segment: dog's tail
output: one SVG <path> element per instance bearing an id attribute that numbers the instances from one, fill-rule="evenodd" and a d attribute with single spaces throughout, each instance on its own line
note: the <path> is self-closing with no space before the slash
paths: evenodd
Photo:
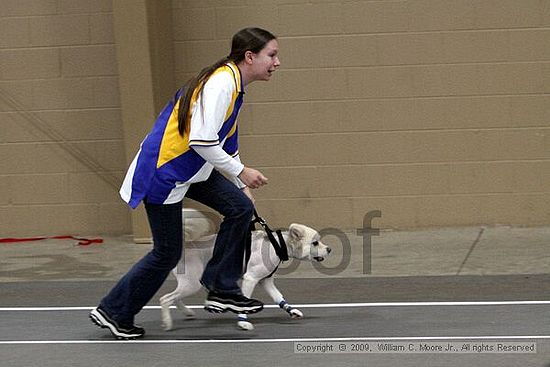
<path id="1" fill-rule="evenodd" d="M 196 241 L 204 237 L 216 234 L 218 231 L 221 220 L 217 213 L 201 211 L 191 208 L 183 208 L 183 222 L 184 242 L 191 242 Z"/>

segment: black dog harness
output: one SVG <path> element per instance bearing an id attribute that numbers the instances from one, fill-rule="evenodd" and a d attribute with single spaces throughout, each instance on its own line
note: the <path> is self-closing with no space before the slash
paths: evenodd
<path id="1" fill-rule="evenodd" d="M 264 219 L 260 217 L 255 208 L 254 213 L 254 217 L 251 223 L 247 236 L 245 251 L 245 267 L 247 265 L 251 255 L 252 231 L 256 230 L 255 229 L 255 224 L 260 224 L 264 230 L 268 238 L 276 253 L 280 260 L 279 264 L 275 269 L 268 277 L 271 277 L 275 272 L 280 264 L 280 262 L 289 260 L 288 251 L 286 243 L 282 234 L 281 230 L 274 231 L 269 227 Z M 275 238 L 274 232 L 278 236 Z"/>
<path id="2" fill-rule="evenodd" d="M 287 246 L 285 241 L 282 235 L 282 231 L 280 230 L 273 231 L 267 224 L 265 220 L 259 216 L 256 210 L 254 212 L 254 219 L 251 223 L 251 230 L 255 230 L 255 224 L 257 223 L 261 225 L 266 233 L 270 242 L 274 248 L 277 255 L 281 261 L 285 261 L 289 260 Z M 276 233 L 279 241 L 278 242 L 273 233 Z"/>

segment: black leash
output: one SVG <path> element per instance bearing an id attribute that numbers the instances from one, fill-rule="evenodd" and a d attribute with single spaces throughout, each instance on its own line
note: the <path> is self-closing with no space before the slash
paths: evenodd
<path id="1" fill-rule="evenodd" d="M 254 213 L 254 217 L 250 224 L 249 230 L 247 234 L 246 244 L 245 249 L 245 270 L 251 255 L 251 250 L 252 232 L 256 229 L 255 225 L 260 224 L 263 228 L 280 261 L 285 261 L 289 260 L 288 251 L 286 243 L 282 234 L 281 230 L 274 231 L 269 227 L 264 219 L 260 217 L 255 208 Z M 278 242 L 273 233 L 277 234 Z"/>
<path id="2" fill-rule="evenodd" d="M 263 228 L 267 235 L 270 242 L 274 248 L 277 255 L 281 261 L 285 261 L 289 260 L 288 251 L 286 243 L 282 234 L 281 230 L 274 231 L 268 226 L 266 221 L 261 217 L 260 217 L 255 208 L 254 213 L 254 218 L 251 224 L 251 229 L 254 229 L 256 223 L 260 224 Z M 274 233 L 277 234 L 278 240 L 275 238 Z"/>
<path id="3" fill-rule="evenodd" d="M 264 219 L 258 215 L 258 212 L 254 208 L 254 217 L 251 222 L 246 237 L 246 242 L 244 252 L 244 268 L 243 273 L 246 273 L 246 268 L 248 264 L 252 250 L 252 231 L 256 230 L 256 223 L 262 226 L 268 238 L 276 253 L 280 260 L 279 264 L 283 261 L 288 261 L 288 251 L 285 240 L 281 231 L 282 230 L 276 230 L 275 232 L 269 227 Z M 277 265 L 271 274 L 268 275 L 267 278 L 271 277 L 276 272 L 280 265 Z M 279 240 L 278 242 L 273 233 L 276 233 Z"/>

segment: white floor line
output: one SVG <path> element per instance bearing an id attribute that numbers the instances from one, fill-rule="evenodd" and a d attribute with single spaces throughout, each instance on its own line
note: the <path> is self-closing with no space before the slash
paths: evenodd
<path id="1" fill-rule="evenodd" d="M 144 339 L 126 341 L 110 340 L 0 340 L 0 345 L 29 345 L 66 344 L 133 344 L 137 343 L 148 344 L 182 344 L 213 343 L 228 344 L 251 343 L 303 342 L 309 342 L 384 341 L 423 341 L 446 340 L 450 341 L 463 340 L 479 341 L 484 340 L 498 341 L 503 340 L 550 340 L 550 335 L 493 335 L 491 336 L 440 336 L 380 337 L 352 337 L 330 338 L 289 338 L 257 339 L 167 339 L 154 340 Z M 549 305 L 550 301 L 469 301 L 467 302 L 389 302 L 367 303 L 340 303 L 318 304 L 302 304 L 293 306 L 303 308 L 335 308 L 358 307 L 411 307 L 434 306 L 493 306 Z M 0 308 L 1 311 L 89 311 L 95 307 L 8 307 Z M 144 309 L 159 309 L 161 306 L 148 306 Z M 196 309 L 204 307 L 201 305 L 187 306 Z M 266 308 L 279 308 L 275 305 L 267 305 Z"/>
<path id="2" fill-rule="evenodd" d="M 21 345 L 68 344 L 200 344 L 198 343 L 211 344 L 215 343 L 222 344 L 238 344 L 261 343 L 302 342 L 341 342 L 396 341 L 479 341 L 532 340 L 546 340 L 550 339 L 550 335 L 521 335 L 503 336 L 496 335 L 492 336 L 424 336 L 420 337 L 416 336 L 406 337 L 352 337 L 330 338 L 289 338 L 259 339 L 177 339 L 166 340 L 164 339 L 154 340 L 143 339 L 133 340 L 38 340 L 16 341 L 0 341 L 0 345 Z"/>
<path id="3" fill-rule="evenodd" d="M 550 301 L 465 301 L 461 302 L 384 302 L 362 303 L 338 303 L 316 304 L 292 304 L 293 307 L 306 308 L 343 308 L 354 307 L 358 308 L 363 307 L 406 307 L 451 306 L 486 306 L 529 305 L 550 305 Z M 27 311 L 87 311 L 92 309 L 96 306 L 79 306 L 77 307 L 4 307 L 0 308 L 0 312 L 5 311 Z M 186 307 L 193 309 L 202 309 L 204 305 L 190 305 Z M 143 309 L 160 309 L 160 306 L 147 306 Z M 278 308 L 278 305 L 265 305 L 265 308 Z"/>

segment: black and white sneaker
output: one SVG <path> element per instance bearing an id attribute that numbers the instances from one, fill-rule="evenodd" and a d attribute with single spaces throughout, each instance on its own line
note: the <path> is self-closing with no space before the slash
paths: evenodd
<path id="1" fill-rule="evenodd" d="M 109 329 L 113 336 L 119 339 L 125 339 L 125 340 L 138 338 L 143 336 L 145 333 L 144 329 L 135 325 L 121 325 L 114 320 L 111 319 L 105 311 L 101 308 L 97 307 L 90 312 L 89 316 L 93 323 L 101 328 L 105 328 Z"/>
<path id="2" fill-rule="evenodd" d="M 224 293 L 212 291 L 210 291 L 205 302 L 204 307 L 206 311 L 216 313 L 222 313 L 228 311 L 236 313 L 249 314 L 255 313 L 261 311 L 263 308 L 263 303 L 257 300 L 248 298 L 241 294 Z"/>

